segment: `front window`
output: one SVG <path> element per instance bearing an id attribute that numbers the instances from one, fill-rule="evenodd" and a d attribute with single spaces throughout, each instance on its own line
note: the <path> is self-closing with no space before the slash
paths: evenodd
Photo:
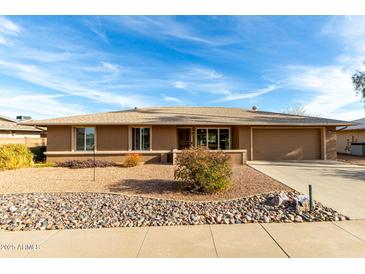
<path id="1" fill-rule="evenodd" d="M 206 146 L 207 144 L 207 134 L 206 129 L 197 129 L 197 145 L 200 146 Z"/>
<path id="2" fill-rule="evenodd" d="M 84 128 L 76 128 L 76 150 L 79 151 L 90 151 L 94 150 L 95 142 L 95 128 L 91 127 L 86 127 Z"/>
<path id="3" fill-rule="evenodd" d="M 230 130 L 227 128 L 210 128 L 206 129 L 198 128 L 197 131 L 197 145 L 200 146 L 204 146 L 208 147 L 208 149 L 212 150 L 223 149 L 221 150 L 229 149 L 230 147 Z"/>
<path id="4" fill-rule="evenodd" d="M 142 150 L 140 151 L 146 150 L 150 150 L 150 128 L 132 128 L 132 150 L 138 150 L 136 151 Z"/>

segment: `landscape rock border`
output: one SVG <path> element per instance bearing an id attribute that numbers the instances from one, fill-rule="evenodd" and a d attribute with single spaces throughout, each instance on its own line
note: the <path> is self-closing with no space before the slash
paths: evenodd
<path id="1" fill-rule="evenodd" d="M 295 192 L 277 192 L 268 194 L 257 195 L 233 200 L 205 202 L 169 200 L 116 194 L 96 193 L 46 193 L 12 194 L 0 195 L 0 230 L 16 231 L 23 230 L 83 229 L 92 228 L 128 227 L 176 225 L 222 224 L 263 223 L 275 222 L 280 223 L 326 221 L 340 221 L 350 219 L 330 208 L 323 206 L 320 202 L 315 202 L 313 211 L 309 212 L 305 196 Z"/>

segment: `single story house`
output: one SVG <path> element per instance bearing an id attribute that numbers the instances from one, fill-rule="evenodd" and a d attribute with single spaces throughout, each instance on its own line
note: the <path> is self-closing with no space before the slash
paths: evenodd
<path id="1" fill-rule="evenodd" d="M 349 127 L 339 128 L 337 132 L 337 152 L 340 153 L 347 154 L 351 154 L 351 143 L 365 143 L 365 118 L 364 118 L 352 121 L 351 122 L 355 125 Z"/>
<path id="2" fill-rule="evenodd" d="M 233 162 L 238 163 L 243 163 L 247 160 L 291 160 L 336 159 L 336 127 L 352 125 L 348 122 L 321 118 L 234 108 L 216 107 L 161 107 L 157 108 L 136 108 L 128 110 L 74 116 L 35 121 L 26 121 L 27 125 L 47 126 L 48 130 L 47 161 L 56 162 L 71 159 L 82 159 L 93 158 L 121 162 L 125 156 L 131 153 L 140 153 L 144 162 L 168 162 L 173 160 L 173 156 L 181 150 L 193 146 L 204 146 L 213 151 L 222 150 L 230 155 Z"/>
<path id="3" fill-rule="evenodd" d="M 0 115 L 0 138 L 21 138 L 25 137 L 32 138 L 39 138 L 45 134 L 45 129 L 39 128 L 34 126 L 24 125 L 19 124 L 19 121 L 16 120 L 5 116 Z"/>
<path id="4" fill-rule="evenodd" d="M 27 125 L 20 124 L 21 121 L 10 118 L 0 115 L 0 145 L 11 144 L 24 144 L 29 147 L 44 146 L 46 145 L 46 128 L 40 128 L 35 126 Z"/>

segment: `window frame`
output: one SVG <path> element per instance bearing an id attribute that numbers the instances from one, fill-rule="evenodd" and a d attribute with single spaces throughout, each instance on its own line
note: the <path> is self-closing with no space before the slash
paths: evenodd
<path id="1" fill-rule="evenodd" d="M 197 145 L 197 135 L 198 130 L 203 129 L 207 130 L 206 131 L 206 146 L 202 146 L 209 149 L 209 129 L 217 129 L 218 133 L 217 132 L 218 141 L 217 139 L 218 145 L 218 149 L 216 150 L 230 150 L 231 148 L 231 128 L 229 127 L 196 127 L 195 130 L 196 134 L 195 135 L 195 144 Z M 228 129 L 228 149 L 224 149 L 220 148 L 220 129 Z"/>
<path id="2" fill-rule="evenodd" d="M 152 126 L 146 126 L 143 125 L 139 126 L 129 126 L 129 147 L 128 145 L 129 151 L 140 152 L 152 151 Z M 150 141 L 149 149 L 145 150 L 141 150 L 141 146 L 142 142 L 141 141 L 142 136 L 140 133 L 140 145 L 138 150 L 133 150 L 133 128 L 140 128 L 138 129 L 144 128 L 148 128 L 149 130 L 149 143 Z"/>
<path id="3" fill-rule="evenodd" d="M 72 126 L 73 134 L 73 142 L 72 147 L 73 151 L 78 152 L 84 152 L 95 151 L 97 150 L 96 145 L 97 144 L 96 137 L 96 127 L 94 126 L 74 126 L 73 128 Z M 87 135 L 86 132 L 86 128 L 93 128 L 94 130 L 94 149 L 92 150 L 87 150 L 86 147 L 86 139 Z M 84 149 L 82 150 L 77 149 L 77 129 L 85 129 L 84 140 Z"/>

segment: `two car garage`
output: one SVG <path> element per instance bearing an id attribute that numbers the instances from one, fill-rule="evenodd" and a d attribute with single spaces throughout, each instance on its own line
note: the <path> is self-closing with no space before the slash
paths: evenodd
<path id="1" fill-rule="evenodd" d="M 324 159 L 322 146 L 322 129 L 320 128 L 252 128 L 252 156 L 253 160 L 313 160 Z"/>

